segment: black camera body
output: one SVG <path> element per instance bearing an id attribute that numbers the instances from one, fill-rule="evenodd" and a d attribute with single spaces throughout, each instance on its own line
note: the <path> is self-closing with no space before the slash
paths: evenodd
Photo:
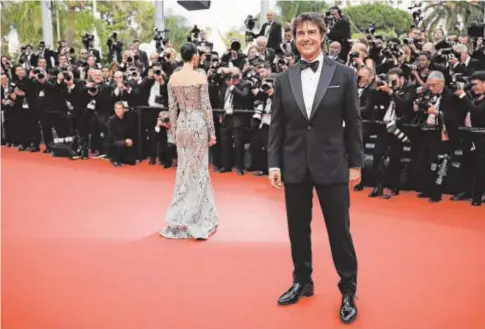
<path id="1" fill-rule="evenodd" d="M 98 91 L 99 93 L 99 89 L 98 85 L 92 85 L 94 86 L 90 87 L 86 90 L 89 90 L 87 91 L 93 94 L 97 93 Z"/>
<path id="2" fill-rule="evenodd" d="M 485 38 L 485 23 L 474 23 L 470 25 L 467 30 L 467 33 L 470 38 L 476 39 L 481 38 Z"/>
<path id="3" fill-rule="evenodd" d="M 425 114 L 427 114 L 429 107 L 434 104 L 436 100 L 435 99 L 434 95 L 430 92 L 429 91 L 425 91 L 417 97 L 415 102 L 418 108 L 418 112 Z"/>
<path id="4" fill-rule="evenodd" d="M 253 41 L 255 36 L 253 29 L 254 29 L 256 24 L 257 18 L 255 18 L 251 15 L 248 15 L 244 22 L 246 29 L 245 36 L 247 44 L 248 43 Z"/>
<path id="5" fill-rule="evenodd" d="M 89 49 L 91 44 L 94 40 L 94 35 L 87 33 L 85 33 L 82 38 L 82 42 L 86 49 Z"/>
<path id="6" fill-rule="evenodd" d="M 447 88 L 452 92 L 456 92 L 456 91 L 461 89 L 462 90 L 466 89 L 466 86 L 469 82 L 469 78 L 460 73 L 455 73 L 451 75 L 452 80 L 448 83 Z"/>
<path id="7" fill-rule="evenodd" d="M 155 96 L 155 100 L 154 100 L 156 104 L 163 105 L 163 96 L 159 95 L 157 96 Z"/>
<path id="8" fill-rule="evenodd" d="M 261 88 L 262 80 L 259 74 L 255 71 L 251 70 L 252 71 L 248 71 L 244 76 L 244 79 L 250 82 L 252 86 L 253 89 L 257 89 Z"/>

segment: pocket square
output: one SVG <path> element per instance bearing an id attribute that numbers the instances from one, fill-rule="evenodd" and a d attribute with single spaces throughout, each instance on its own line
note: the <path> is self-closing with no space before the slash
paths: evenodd
<path id="1" fill-rule="evenodd" d="M 340 85 L 332 85 L 327 88 L 340 88 Z"/>

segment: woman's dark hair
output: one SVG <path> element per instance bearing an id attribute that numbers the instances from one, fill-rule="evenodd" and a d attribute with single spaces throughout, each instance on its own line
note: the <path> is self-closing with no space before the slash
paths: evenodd
<path id="1" fill-rule="evenodd" d="M 191 42 L 186 42 L 188 43 L 183 44 L 180 50 L 181 55 L 182 59 L 184 62 L 188 62 L 192 60 L 193 56 L 197 54 L 198 52 L 197 48 L 195 44 Z"/>

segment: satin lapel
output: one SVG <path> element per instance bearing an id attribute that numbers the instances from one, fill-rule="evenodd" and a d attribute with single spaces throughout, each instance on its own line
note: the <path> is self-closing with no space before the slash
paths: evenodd
<path id="1" fill-rule="evenodd" d="M 292 92 L 297 103 L 299 108 L 306 120 L 309 120 L 305 107 L 303 95 L 301 79 L 301 71 L 298 65 L 295 66 L 288 69 L 288 75 Z"/>
<path id="2" fill-rule="evenodd" d="M 310 118 L 311 119 L 318 108 L 326 93 L 335 72 L 336 66 L 334 61 L 325 56 L 324 59 L 324 64 L 321 72 L 319 81 L 312 108 Z"/>

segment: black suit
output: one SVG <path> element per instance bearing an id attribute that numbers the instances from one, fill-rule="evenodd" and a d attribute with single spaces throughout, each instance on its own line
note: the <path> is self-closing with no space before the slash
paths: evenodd
<path id="1" fill-rule="evenodd" d="M 272 49 L 275 50 L 279 48 L 282 41 L 282 27 L 281 23 L 274 21 L 269 28 L 269 30 L 267 40 L 267 47 Z M 267 22 L 266 21 L 261 27 L 260 33 L 256 36 L 265 36 L 267 27 L 271 23 Z"/>
<path id="2" fill-rule="evenodd" d="M 302 88 L 300 65 L 290 68 L 276 78 L 268 147 L 268 168 L 281 168 L 285 186 L 287 216 L 294 268 L 294 280 L 301 283 L 310 283 L 312 274 L 310 225 L 312 214 L 312 189 L 316 189 L 326 224 L 335 265 L 341 279 L 339 287 L 343 294 L 354 294 L 356 289 L 357 271 L 357 262 L 349 227 L 349 168 L 361 168 L 363 164 L 362 120 L 360 114 L 355 71 L 325 57 L 310 116 L 306 112 Z"/>

